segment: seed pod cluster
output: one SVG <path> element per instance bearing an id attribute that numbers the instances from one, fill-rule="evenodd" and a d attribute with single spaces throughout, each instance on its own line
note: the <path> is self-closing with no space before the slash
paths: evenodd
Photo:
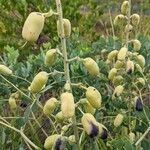
<path id="1" fill-rule="evenodd" d="M 7 66 L 0 64 L 0 74 L 5 75 L 12 75 L 12 70 L 10 70 Z"/>
<path id="2" fill-rule="evenodd" d="M 133 46 L 133 48 L 135 51 L 139 51 L 141 48 L 141 42 L 139 40 L 135 39 L 136 40 L 132 40 Z"/>
<path id="3" fill-rule="evenodd" d="M 64 93 L 62 93 L 61 96 L 61 110 L 64 117 L 65 118 L 69 118 L 73 117 L 75 113 L 75 109 L 74 98 L 72 94 L 73 93 L 66 92 Z"/>
<path id="4" fill-rule="evenodd" d="M 140 16 L 137 14 L 133 14 L 131 17 L 131 21 L 132 25 L 137 26 L 139 24 L 140 20 Z"/>
<path id="5" fill-rule="evenodd" d="M 127 15 L 129 10 L 129 1 L 124 1 L 121 6 L 121 13 L 125 15 Z"/>
<path id="6" fill-rule="evenodd" d="M 108 77 L 109 80 L 113 80 L 117 73 L 117 69 L 116 68 L 112 68 L 109 72 Z"/>
<path id="7" fill-rule="evenodd" d="M 114 86 L 118 86 L 118 85 L 122 84 L 122 83 L 124 79 L 121 75 L 117 75 L 119 76 L 114 77 L 113 82 Z"/>
<path id="8" fill-rule="evenodd" d="M 83 115 L 81 119 L 81 122 L 85 131 L 91 138 L 95 137 L 99 135 L 99 127 L 98 123 L 92 114 L 88 113 L 87 113 L 83 114 Z"/>
<path id="9" fill-rule="evenodd" d="M 49 66 L 52 66 L 54 63 L 56 59 L 56 56 L 57 52 L 56 54 L 57 50 L 55 49 L 50 49 L 52 50 L 48 50 L 46 53 L 45 60 L 45 64 Z"/>
<path id="10" fill-rule="evenodd" d="M 124 64 L 125 63 L 119 60 L 118 59 L 114 65 L 114 68 L 119 69 L 123 68 Z"/>
<path id="11" fill-rule="evenodd" d="M 95 88 L 91 86 L 89 88 L 88 86 L 86 93 L 86 97 L 90 104 L 95 108 L 96 108 L 96 109 L 101 107 L 102 98 L 100 92 Z"/>
<path id="12" fill-rule="evenodd" d="M 54 111 L 57 106 L 58 102 L 56 98 L 51 98 L 47 101 L 46 102 L 43 108 L 43 112 L 45 115 L 49 115 Z"/>
<path id="13" fill-rule="evenodd" d="M 114 122 L 114 126 L 117 127 L 121 125 L 123 121 L 123 117 L 124 118 L 122 114 L 118 114 L 115 119 Z"/>
<path id="14" fill-rule="evenodd" d="M 135 97 L 135 107 L 136 111 L 142 111 L 143 109 L 143 105 L 142 101 L 140 97 Z"/>
<path id="15" fill-rule="evenodd" d="M 57 113 L 56 116 L 56 120 L 59 122 L 61 122 L 65 119 L 62 113 L 62 111 L 61 111 Z"/>
<path id="16" fill-rule="evenodd" d="M 137 58 L 137 62 L 140 66 L 140 67 L 144 68 L 145 64 L 145 59 L 142 55 L 138 55 Z"/>
<path id="17" fill-rule="evenodd" d="M 37 40 L 40 34 L 41 33 L 44 26 L 45 18 L 43 14 L 38 12 L 31 12 L 27 18 L 24 24 L 22 31 L 22 37 L 26 40 L 32 42 L 38 41 Z"/>
<path id="18" fill-rule="evenodd" d="M 118 51 L 116 50 L 111 51 L 108 55 L 107 58 L 107 59 L 111 61 L 116 58 L 116 57 L 118 53 Z"/>
<path id="19" fill-rule="evenodd" d="M 100 74 L 100 70 L 98 65 L 92 58 L 88 57 L 88 58 L 83 59 L 83 63 L 85 67 L 91 75 L 96 76 L 98 76 Z"/>
<path id="20" fill-rule="evenodd" d="M 69 38 L 71 34 L 71 24 L 69 20 L 67 19 L 63 19 L 63 24 L 64 32 L 64 36 L 65 38 Z M 62 35 L 61 34 L 61 30 L 60 23 L 61 22 L 57 21 L 57 28 L 58 36 L 61 37 Z"/>
<path id="21" fill-rule="evenodd" d="M 116 26 L 120 26 L 124 25 L 126 21 L 126 17 L 124 15 L 120 14 L 116 16 L 114 20 L 114 25 Z"/>
<path id="22" fill-rule="evenodd" d="M 126 66 L 126 71 L 129 75 L 130 74 L 134 72 L 134 65 L 133 61 L 129 60 L 128 59 Z"/>
<path id="23" fill-rule="evenodd" d="M 119 59 L 117 60 L 124 61 L 125 60 L 128 50 L 126 47 L 122 47 L 118 53 L 117 58 Z"/>
<path id="24" fill-rule="evenodd" d="M 119 96 L 123 93 L 124 87 L 121 85 L 120 85 L 116 87 L 113 94 L 115 96 Z"/>
<path id="25" fill-rule="evenodd" d="M 28 90 L 32 93 L 36 93 L 40 92 L 40 91 L 46 84 L 48 79 L 48 75 L 47 72 L 42 71 L 38 73 L 34 78 L 31 84 L 28 89 L 30 89 Z"/>

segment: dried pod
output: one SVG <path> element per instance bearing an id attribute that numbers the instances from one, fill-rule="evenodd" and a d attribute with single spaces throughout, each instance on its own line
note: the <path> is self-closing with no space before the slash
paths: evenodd
<path id="1" fill-rule="evenodd" d="M 142 78 L 137 78 L 137 81 L 144 86 L 145 84 L 145 80 Z"/>
<path id="2" fill-rule="evenodd" d="M 63 19 L 64 35 L 65 38 L 69 38 L 71 34 L 71 24 L 69 20 L 67 19 Z M 61 37 L 61 30 L 59 21 L 57 21 L 57 28 L 58 36 Z"/>
<path id="3" fill-rule="evenodd" d="M 137 14 L 133 14 L 131 17 L 131 21 L 132 25 L 137 26 L 140 22 L 140 16 Z"/>
<path id="4" fill-rule="evenodd" d="M 132 40 L 134 50 L 137 51 L 139 51 L 141 48 L 141 42 L 139 40 L 135 39 L 136 40 Z"/>
<path id="5" fill-rule="evenodd" d="M 116 50 L 114 50 L 110 52 L 107 57 L 109 61 L 111 61 L 116 58 L 116 57 L 118 53 L 118 51 Z"/>
<path id="6" fill-rule="evenodd" d="M 10 96 L 8 103 L 9 101 L 9 105 L 11 109 L 16 109 L 17 108 L 16 99 Z"/>
<path id="7" fill-rule="evenodd" d="M 114 68 L 119 69 L 123 68 L 124 64 L 125 63 L 119 60 L 118 59 L 114 65 Z"/>
<path id="8" fill-rule="evenodd" d="M 118 85 L 122 84 L 122 83 L 124 79 L 121 75 L 117 75 L 119 76 L 114 77 L 113 82 L 114 86 L 118 86 Z"/>
<path id="9" fill-rule="evenodd" d="M 52 50 L 48 50 L 46 53 L 45 60 L 45 64 L 51 66 L 53 65 L 56 59 L 57 50 L 55 49 L 50 49 Z"/>
<path id="10" fill-rule="evenodd" d="M 128 31 L 129 33 L 132 32 L 133 28 L 134 27 L 130 24 L 131 25 L 127 25 L 125 26 L 125 30 L 126 34 Z"/>
<path id="11" fill-rule="evenodd" d="M 49 115 L 54 111 L 57 106 L 58 102 L 56 98 L 51 98 L 47 101 L 46 102 L 43 108 L 43 112 L 45 115 Z"/>
<path id="12" fill-rule="evenodd" d="M 125 15 L 127 15 L 128 14 L 130 6 L 129 8 L 129 1 L 124 1 L 121 6 L 121 13 Z"/>
<path id="13" fill-rule="evenodd" d="M 62 113 L 62 111 L 61 111 L 57 113 L 56 116 L 56 120 L 59 122 L 61 122 L 65 119 Z"/>
<path id="14" fill-rule="evenodd" d="M 130 74 L 134 72 L 134 65 L 133 61 L 129 60 L 128 59 L 126 66 L 126 71 L 129 75 Z"/>
<path id="15" fill-rule="evenodd" d="M 95 108 L 96 108 L 96 109 L 101 107 L 102 98 L 100 92 L 95 88 L 90 86 L 89 88 L 88 86 L 86 93 L 86 97 L 90 104 Z"/>
<path id="16" fill-rule="evenodd" d="M 129 138 L 132 144 L 133 143 L 135 142 L 135 134 L 132 132 L 129 133 Z"/>
<path id="17" fill-rule="evenodd" d="M 99 132 L 99 127 L 98 123 L 92 114 L 88 113 L 84 113 L 86 114 L 83 114 L 83 116 L 81 120 L 81 122 L 86 133 L 92 138 L 98 136 Z"/>
<path id="18" fill-rule="evenodd" d="M 143 111 L 143 105 L 142 101 L 140 97 L 135 97 L 135 107 L 136 111 Z"/>
<path id="19" fill-rule="evenodd" d="M 123 93 L 124 87 L 121 85 L 120 85 L 116 87 L 113 94 L 115 96 L 119 96 Z"/>
<path id="20" fill-rule="evenodd" d="M 91 75 L 97 76 L 101 73 L 100 72 L 98 64 L 91 58 L 90 57 L 83 59 L 83 63 L 85 67 Z"/>
<path id="21" fill-rule="evenodd" d="M 5 75 L 12 75 L 12 70 L 10 70 L 7 66 L 3 65 L 0 64 L 0 74 Z"/>
<path id="22" fill-rule="evenodd" d="M 123 61 L 125 60 L 128 50 L 126 47 L 122 47 L 119 51 L 118 56 L 117 55 L 118 60 Z"/>
<path id="23" fill-rule="evenodd" d="M 25 22 L 22 30 L 22 36 L 25 40 L 30 41 L 32 42 L 37 41 L 38 38 L 40 34 L 41 33 L 44 26 L 45 18 L 43 14 L 38 12 L 34 12 L 30 13 Z"/>
<path id="24" fill-rule="evenodd" d="M 116 26 L 120 26 L 124 25 L 126 21 L 126 17 L 124 15 L 120 14 L 116 16 L 114 20 L 114 25 Z"/>
<path id="25" fill-rule="evenodd" d="M 62 93 L 61 96 L 61 110 L 64 117 L 65 118 L 69 118 L 73 117 L 75 113 L 75 109 L 74 98 L 72 94 L 73 93 L 66 92 L 64 93 Z"/>
<path id="26" fill-rule="evenodd" d="M 145 65 L 145 59 L 142 55 L 138 55 L 137 58 L 137 62 L 143 69 Z"/>
<path id="27" fill-rule="evenodd" d="M 98 123 L 99 127 L 99 132 L 100 138 L 104 140 L 107 139 L 108 135 L 108 131 L 106 127 L 102 124 L 100 123 Z"/>
<path id="28" fill-rule="evenodd" d="M 109 80 L 113 80 L 117 73 L 117 69 L 116 68 L 112 68 L 109 72 L 108 77 Z"/>
<path id="29" fill-rule="evenodd" d="M 123 117 L 124 118 L 122 114 L 118 114 L 115 119 L 114 122 L 114 126 L 117 127 L 121 125 L 123 121 Z"/>
<path id="30" fill-rule="evenodd" d="M 47 72 L 42 71 L 38 73 L 34 78 L 31 84 L 28 89 L 30 89 L 28 90 L 32 93 L 36 93 L 40 92 L 40 91 L 46 84 L 48 79 L 48 75 Z"/>

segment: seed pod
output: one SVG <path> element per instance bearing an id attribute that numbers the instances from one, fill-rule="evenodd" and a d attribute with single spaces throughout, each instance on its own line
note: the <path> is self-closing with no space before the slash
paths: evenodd
<path id="1" fill-rule="evenodd" d="M 119 69 L 120 69 L 124 66 L 124 62 L 123 62 L 119 60 L 118 59 L 114 65 L 114 68 Z"/>
<path id="2" fill-rule="evenodd" d="M 74 98 L 72 94 L 73 93 L 66 92 L 62 94 L 61 95 L 61 110 L 64 117 L 65 118 L 69 118 L 73 117 L 75 113 L 75 109 Z"/>
<path id="3" fill-rule="evenodd" d="M 130 74 L 134 72 L 134 65 L 133 61 L 129 60 L 128 59 L 126 66 L 126 70 L 127 74 Z"/>
<path id="4" fill-rule="evenodd" d="M 117 57 L 118 59 L 119 60 L 124 61 L 126 57 L 128 49 L 126 47 L 122 47 L 119 52 Z"/>
<path id="5" fill-rule="evenodd" d="M 57 106 L 58 102 L 56 98 L 52 98 L 48 100 L 45 104 L 43 108 L 43 111 L 45 115 L 49 115 L 54 111 Z"/>
<path id="6" fill-rule="evenodd" d="M 137 61 L 139 65 L 143 68 L 144 68 L 145 64 L 145 59 L 142 55 L 138 55 L 137 57 Z"/>
<path id="7" fill-rule="evenodd" d="M 135 64 L 136 70 L 142 73 L 143 71 L 140 65 L 139 64 Z"/>
<path id="8" fill-rule="evenodd" d="M 99 126 L 99 132 L 100 138 L 104 140 L 107 139 L 108 135 L 108 130 L 107 129 L 103 124 L 99 123 L 98 122 Z"/>
<path id="9" fill-rule="evenodd" d="M 37 41 L 38 38 L 40 34 L 41 33 L 44 26 L 44 24 L 45 18 L 43 14 L 38 12 L 33 12 L 31 13 L 30 13 L 25 22 L 22 30 L 22 36 L 25 40 L 30 41 L 32 42 Z"/>
<path id="10" fill-rule="evenodd" d="M 91 75 L 96 76 L 97 76 L 101 73 L 100 72 L 98 64 L 91 58 L 89 57 L 84 59 L 83 58 L 83 63 L 85 67 Z"/>
<path id="11" fill-rule="evenodd" d="M 131 19 L 131 21 L 132 25 L 137 26 L 139 24 L 140 20 L 140 16 L 138 14 L 134 14 L 130 17 Z"/>
<path id="12" fill-rule="evenodd" d="M 129 138 L 132 144 L 133 142 L 134 144 L 135 138 L 135 134 L 132 132 L 129 133 Z"/>
<path id="13" fill-rule="evenodd" d="M 118 86 L 118 85 L 122 84 L 122 83 L 124 79 L 121 75 L 117 75 L 119 76 L 114 77 L 113 82 L 114 86 Z"/>
<path id="14" fill-rule="evenodd" d="M 141 42 L 140 41 L 136 39 L 137 40 L 132 40 L 134 50 L 137 51 L 139 51 L 141 48 Z"/>
<path id="15" fill-rule="evenodd" d="M 38 73 L 34 78 L 31 84 L 28 89 L 30 89 L 28 90 L 32 93 L 38 93 L 43 87 L 44 86 L 46 85 L 48 78 L 48 74 L 46 72 L 42 71 Z"/>
<path id="16" fill-rule="evenodd" d="M 51 150 L 53 146 L 53 145 L 60 136 L 61 135 L 55 134 L 53 135 L 52 135 L 46 138 L 44 145 L 44 148 L 47 150 Z"/>
<path id="17" fill-rule="evenodd" d="M 68 137 L 68 140 L 70 144 L 76 143 L 75 136 L 76 135 L 72 135 Z"/>
<path id="18" fill-rule="evenodd" d="M 58 122 L 62 122 L 64 119 L 64 115 L 63 117 L 62 111 L 58 112 L 56 115 L 56 119 Z"/>
<path id="19" fill-rule="evenodd" d="M 121 85 L 120 85 L 116 87 L 114 91 L 114 95 L 113 93 L 114 96 L 119 96 L 123 93 L 124 87 Z"/>
<path id="20" fill-rule="evenodd" d="M 12 70 L 10 70 L 7 66 L 3 65 L 0 64 L 0 74 L 5 75 L 12 75 Z"/>
<path id="21" fill-rule="evenodd" d="M 114 25 L 116 26 L 120 26 L 124 25 L 126 21 L 126 17 L 124 15 L 120 14 L 116 16 L 114 20 Z"/>
<path id="22" fill-rule="evenodd" d="M 12 97 L 10 97 L 8 103 L 9 101 L 9 105 L 11 109 L 16 109 L 17 108 L 16 99 Z"/>
<path id="23" fill-rule="evenodd" d="M 144 87 L 145 83 L 145 80 L 142 78 L 137 78 L 137 81 L 143 85 Z"/>
<path id="24" fill-rule="evenodd" d="M 91 113 L 93 116 L 96 110 L 86 99 L 86 103 L 83 105 L 86 113 Z"/>
<path id="25" fill-rule="evenodd" d="M 121 6 L 121 13 L 125 15 L 127 15 L 129 11 L 129 1 L 124 1 Z"/>
<path id="26" fill-rule="evenodd" d="M 71 24 L 69 20 L 67 19 L 63 19 L 63 20 L 64 34 L 65 38 L 69 38 L 71 34 Z M 58 36 L 61 37 L 61 33 L 60 24 L 58 20 L 57 23 L 57 28 Z"/>
<path id="27" fill-rule="evenodd" d="M 110 52 L 107 57 L 109 61 L 110 60 L 111 62 L 115 57 L 116 59 L 116 57 L 118 53 L 118 51 L 116 50 L 114 50 Z"/>
<path id="28" fill-rule="evenodd" d="M 82 118 L 81 121 L 82 124 L 85 131 L 91 138 L 96 137 L 99 133 L 99 128 L 98 123 L 94 117 L 94 116 L 89 113 L 85 113 Z"/>
<path id="29" fill-rule="evenodd" d="M 59 136 L 56 140 L 53 145 L 52 150 L 64 150 L 65 148 L 65 138 L 61 136 Z"/>
<path id="30" fill-rule="evenodd" d="M 117 72 L 117 69 L 116 68 L 112 68 L 109 72 L 108 77 L 109 80 L 114 80 L 112 79 L 116 76 Z"/>
<path id="31" fill-rule="evenodd" d="M 57 52 L 56 54 L 57 50 L 55 49 L 50 49 L 52 50 L 48 50 L 45 57 L 45 64 L 51 66 L 53 65 L 56 59 L 56 56 Z"/>
<path id="32" fill-rule="evenodd" d="M 143 111 L 143 105 L 142 101 L 140 97 L 135 97 L 135 107 L 136 111 Z"/>
<path id="33" fill-rule="evenodd" d="M 128 31 L 129 33 L 133 30 L 133 26 L 130 24 L 131 25 L 127 25 L 125 26 L 125 30 L 126 34 Z"/>
<path id="34" fill-rule="evenodd" d="M 126 136 L 127 134 L 128 136 L 128 128 L 124 126 L 122 126 L 121 130 L 121 134 Z"/>
<path id="35" fill-rule="evenodd" d="M 124 118 L 122 114 L 118 114 L 115 119 L 114 122 L 114 126 L 117 127 L 121 125 L 123 121 L 123 117 Z"/>
<path id="36" fill-rule="evenodd" d="M 89 88 L 88 86 L 86 93 L 86 97 L 90 104 L 95 108 L 96 108 L 96 109 L 101 107 L 102 98 L 100 93 L 99 92 L 96 88 L 90 86 Z"/>

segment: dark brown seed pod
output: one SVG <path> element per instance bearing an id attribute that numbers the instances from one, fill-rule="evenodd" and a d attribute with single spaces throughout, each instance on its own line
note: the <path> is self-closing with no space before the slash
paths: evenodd
<path id="1" fill-rule="evenodd" d="M 135 107 L 136 111 L 143 111 L 143 106 L 142 101 L 140 97 L 136 97 L 135 100 Z"/>

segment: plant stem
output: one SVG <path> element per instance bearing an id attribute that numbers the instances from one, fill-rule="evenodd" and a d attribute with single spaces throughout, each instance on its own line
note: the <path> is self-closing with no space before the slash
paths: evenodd
<path id="1" fill-rule="evenodd" d="M 60 25 L 61 37 L 61 42 L 62 52 L 64 59 L 64 66 L 65 78 L 67 84 L 68 82 L 71 86 L 70 76 L 69 63 L 67 62 L 68 60 L 67 55 L 66 40 L 64 36 L 64 32 L 63 21 L 63 15 L 61 2 L 60 0 L 56 0 L 57 9 L 58 17 Z M 77 145 L 79 146 L 78 141 L 79 141 L 79 137 L 78 130 L 76 123 L 76 117 L 75 114 L 72 118 L 74 132 Z"/>

